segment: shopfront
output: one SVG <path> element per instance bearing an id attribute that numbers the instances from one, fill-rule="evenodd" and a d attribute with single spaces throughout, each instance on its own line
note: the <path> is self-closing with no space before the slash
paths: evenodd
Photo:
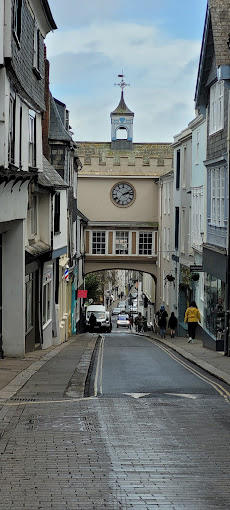
<path id="1" fill-rule="evenodd" d="M 219 340 L 224 339 L 225 323 L 225 284 L 220 280 L 216 278 L 209 274 L 205 273 L 204 288 L 204 326 L 215 338 Z"/>
<path id="2" fill-rule="evenodd" d="M 0 356 L 3 357 L 2 340 L 2 236 L 0 233 Z"/>
<path id="3" fill-rule="evenodd" d="M 204 282 L 204 323 L 203 327 L 206 334 L 204 338 L 204 346 L 219 351 L 224 350 L 225 324 L 226 298 L 226 267 L 227 259 L 226 254 L 215 251 L 205 247 L 203 253 Z"/>

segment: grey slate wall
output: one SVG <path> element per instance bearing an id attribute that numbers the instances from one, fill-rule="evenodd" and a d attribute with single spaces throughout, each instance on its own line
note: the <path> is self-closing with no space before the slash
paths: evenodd
<path id="1" fill-rule="evenodd" d="M 23 0 L 22 5 L 22 23 L 20 43 L 19 46 L 15 38 L 12 33 L 12 59 L 10 71 L 13 77 L 16 87 L 25 98 L 32 102 L 32 105 L 37 106 L 40 110 L 45 110 L 44 91 L 44 76 L 45 72 L 44 67 L 44 41 L 42 35 L 40 34 L 39 48 L 40 64 L 40 68 L 42 79 L 38 79 L 33 70 L 34 46 L 34 32 L 35 22 L 28 8 L 26 1 Z M 11 2 L 13 10 L 13 0 L 7 0 Z"/>

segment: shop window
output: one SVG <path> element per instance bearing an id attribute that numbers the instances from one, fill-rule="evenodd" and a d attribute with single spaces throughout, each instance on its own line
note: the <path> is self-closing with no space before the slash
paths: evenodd
<path id="1" fill-rule="evenodd" d="M 2 236 L 0 233 L 0 352 L 2 348 Z"/>
<path id="2" fill-rule="evenodd" d="M 33 326 L 33 274 L 31 273 L 30 275 L 26 275 L 25 280 L 25 328 L 26 334 Z"/>
<path id="3" fill-rule="evenodd" d="M 204 282 L 204 325 L 211 334 L 218 338 L 222 338 L 224 334 L 225 322 L 225 285 L 222 281 L 217 279 L 210 274 L 206 274 Z"/>
<path id="4" fill-rule="evenodd" d="M 43 327 L 51 318 L 51 281 L 47 281 L 43 286 Z"/>

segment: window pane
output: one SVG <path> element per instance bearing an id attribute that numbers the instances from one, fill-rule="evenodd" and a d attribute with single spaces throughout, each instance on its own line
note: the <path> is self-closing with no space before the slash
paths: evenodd
<path id="1" fill-rule="evenodd" d="M 139 232 L 139 254 L 142 255 L 152 255 L 152 232 Z"/>
<path id="2" fill-rule="evenodd" d="M 128 231 L 117 231 L 116 234 L 115 246 L 115 250 L 116 254 L 128 254 L 128 235 L 129 237 Z"/>
<path id="3" fill-rule="evenodd" d="M 92 254 L 105 254 L 105 232 L 101 231 L 94 231 L 92 234 Z"/>
<path id="4" fill-rule="evenodd" d="M 26 333 L 33 325 L 33 276 L 31 275 L 30 274 L 29 279 L 26 283 L 26 308 Z"/>

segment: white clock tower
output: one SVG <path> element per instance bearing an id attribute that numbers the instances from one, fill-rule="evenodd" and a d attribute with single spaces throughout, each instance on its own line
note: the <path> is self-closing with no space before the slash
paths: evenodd
<path id="1" fill-rule="evenodd" d="M 121 87 L 121 96 L 120 101 L 116 109 L 110 114 L 111 120 L 111 150 L 123 150 L 132 149 L 133 139 L 133 124 L 134 114 L 127 106 L 124 99 L 124 88 L 129 85 L 125 83 L 123 79 L 125 75 L 117 75 L 122 78 L 120 83 L 116 84 Z"/>

